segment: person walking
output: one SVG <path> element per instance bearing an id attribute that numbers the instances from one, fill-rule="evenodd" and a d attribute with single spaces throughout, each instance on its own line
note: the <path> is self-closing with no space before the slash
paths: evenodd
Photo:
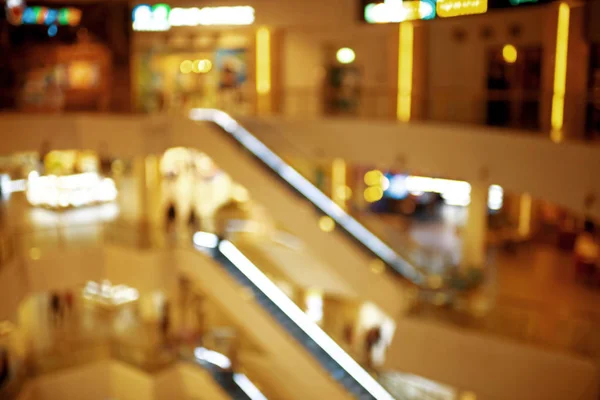
<path id="1" fill-rule="evenodd" d="M 59 294 L 53 291 L 50 296 L 49 310 L 50 312 L 50 318 L 53 325 L 56 326 L 60 323 L 61 317 L 61 302 Z"/>
<path id="2" fill-rule="evenodd" d="M 165 301 L 163 304 L 160 325 L 160 329 L 163 339 L 165 343 L 167 342 L 170 328 L 170 322 L 171 324 L 170 317 L 170 305 L 168 301 Z"/>

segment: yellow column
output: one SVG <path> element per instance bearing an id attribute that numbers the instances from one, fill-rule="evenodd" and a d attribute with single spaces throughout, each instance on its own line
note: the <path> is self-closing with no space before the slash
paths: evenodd
<path id="1" fill-rule="evenodd" d="M 346 162 L 342 159 L 337 158 L 333 160 L 332 167 L 332 198 L 335 203 L 339 205 L 342 209 L 346 209 L 346 202 L 348 197 L 346 179 L 347 173 Z"/>
<path id="2" fill-rule="evenodd" d="M 488 185 L 481 183 L 471 183 L 471 199 L 468 208 L 468 212 L 467 221 L 462 233 L 462 256 L 461 265 L 464 269 L 481 268 L 485 265 L 486 255 L 487 223 L 487 214 L 488 210 L 487 203 L 488 192 L 489 190 Z"/>
<path id="3" fill-rule="evenodd" d="M 564 116 L 567 70 L 568 45 L 569 39 L 570 11 L 569 5 L 565 3 L 560 3 L 558 10 L 554 73 L 553 92 L 551 110 L 551 139 L 556 142 L 561 142 L 564 138 Z"/>
<path id="4" fill-rule="evenodd" d="M 531 232 L 531 226 L 532 204 L 532 197 L 526 193 L 521 195 L 520 200 L 519 210 L 518 233 L 520 237 L 528 237 Z"/>
<path id="5" fill-rule="evenodd" d="M 399 24 L 398 71 L 398 75 L 397 80 L 398 84 L 397 93 L 397 103 L 396 116 L 399 121 L 407 122 L 411 119 L 412 103 L 413 77 L 413 63 L 414 41 L 414 26 L 412 22 L 404 22 Z"/>
<path id="6" fill-rule="evenodd" d="M 162 204 L 161 192 L 162 188 L 160 166 L 160 157 L 154 155 L 146 156 L 145 163 L 145 187 L 148 210 L 148 222 L 153 225 L 162 225 L 164 222 L 163 213 L 161 208 Z"/>
<path id="7" fill-rule="evenodd" d="M 272 105 L 271 97 L 272 89 L 272 56 L 272 34 L 268 27 L 260 27 L 256 33 L 256 44 L 255 48 L 256 52 L 256 75 L 257 111 L 258 115 L 270 114 Z"/>

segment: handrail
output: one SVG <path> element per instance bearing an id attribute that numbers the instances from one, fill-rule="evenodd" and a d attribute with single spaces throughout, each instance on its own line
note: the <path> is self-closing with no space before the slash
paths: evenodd
<path id="1" fill-rule="evenodd" d="M 351 357 L 320 328 L 308 318 L 304 312 L 265 275 L 231 242 L 227 240 L 221 240 L 215 235 L 204 232 L 197 232 L 194 236 L 194 244 L 200 251 L 207 251 L 214 256 L 221 255 L 244 276 L 244 279 L 264 296 L 301 330 L 342 369 L 373 398 L 379 400 L 393 400 L 392 396 Z"/>
<path id="2" fill-rule="evenodd" d="M 425 278 L 422 272 L 409 263 L 385 243 L 366 228 L 329 198 L 308 180 L 277 155 L 262 142 L 240 125 L 230 116 L 223 111 L 211 109 L 195 109 L 190 112 L 190 119 L 198 121 L 209 121 L 215 123 L 283 179 L 284 181 L 310 201 L 325 214 L 331 218 L 352 237 L 401 275 L 419 285 L 425 283 Z"/>

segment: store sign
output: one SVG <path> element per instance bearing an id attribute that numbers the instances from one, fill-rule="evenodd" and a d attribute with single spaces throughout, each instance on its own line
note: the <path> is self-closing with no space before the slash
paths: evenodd
<path id="1" fill-rule="evenodd" d="M 437 5 L 437 14 L 441 17 L 452 17 L 466 15 L 481 14 L 486 12 L 488 8 L 488 0 L 438 0 Z"/>
<path id="2" fill-rule="evenodd" d="M 364 15 L 366 22 L 371 23 L 397 23 L 405 21 L 418 20 L 426 20 L 435 18 L 436 14 L 435 0 L 423 0 L 419 1 L 413 0 L 409 1 L 395 0 L 387 0 L 382 3 L 366 5 Z"/>
<path id="3" fill-rule="evenodd" d="M 76 26 L 80 24 L 82 14 L 81 10 L 74 8 L 66 8 L 56 9 L 40 6 L 35 6 L 20 8 L 17 6 L 9 9 L 8 17 L 10 22 L 15 25 L 47 25 Z M 12 2 L 15 4 L 19 2 Z"/>
<path id="4" fill-rule="evenodd" d="M 255 11 L 253 7 L 247 6 L 188 8 L 172 8 L 166 4 L 157 4 L 152 6 L 148 5 L 139 5 L 134 8 L 132 17 L 133 19 L 133 31 L 168 31 L 171 27 L 184 26 L 247 25 L 251 25 L 255 19 Z"/>
<path id="5" fill-rule="evenodd" d="M 7 19 L 9 23 L 15 25 L 20 25 L 24 10 L 26 7 L 24 0 L 7 0 L 5 8 L 6 12 Z"/>

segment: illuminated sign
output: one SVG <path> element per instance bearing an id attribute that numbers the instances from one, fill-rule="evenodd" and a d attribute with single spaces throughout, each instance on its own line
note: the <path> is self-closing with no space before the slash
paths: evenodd
<path id="1" fill-rule="evenodd" d="M 437 14 L 441 17 L 452 17 L 466 15 L 481 14 L 486 12 L 488 8 L 488 4 L 487 0 L 438 0 L 437 5 Z"/>
<path id="2" fill-rule="evenodd" d="M 247 6 L 188 8 L 172 8 L 166 4 L 157 4 L 152 6 L 144 4 L 136 6 L 133 10 L 133 31 L 167 31 L 174 26 L 203 26 L 226 25 L 249 25 L 253 23 L 255 19 L 255 11 L 253 7 Z"/>
<path id="3" fill-rule="evenodd" d="M 66 8 L 56 9 L 40 6 L 34 6 L 30 7 L 25 7 L 22 12 L 16 12 L 17 8 L 11 9 L 10 18 L 10 22 L 16 25 L 22 24 L 31 25 L 49 25 L 75 26 L 79 25 L 81 18 L 81 10 L 74 8 Z"/>
<path id="4" fill-rule="evenodd" d="M 6 14 L 8 22 L 14 25 L 19 25 L 21 22 L 22 16 L 26 6 L 24 0 L 7 0 L 6 5 Z"/>
<path id="5" fill-rule="evenodd" d="M 413 0 L 409 1 L 395 0 L 386 0 L 382 3 L 374 4 L 367 4 L 365 7 L 364 18 L 369 23 L 396 23 L 404 21 L 419 20 L 426 20 L 435 18 L 436 14 L 435 0 Z"/>

